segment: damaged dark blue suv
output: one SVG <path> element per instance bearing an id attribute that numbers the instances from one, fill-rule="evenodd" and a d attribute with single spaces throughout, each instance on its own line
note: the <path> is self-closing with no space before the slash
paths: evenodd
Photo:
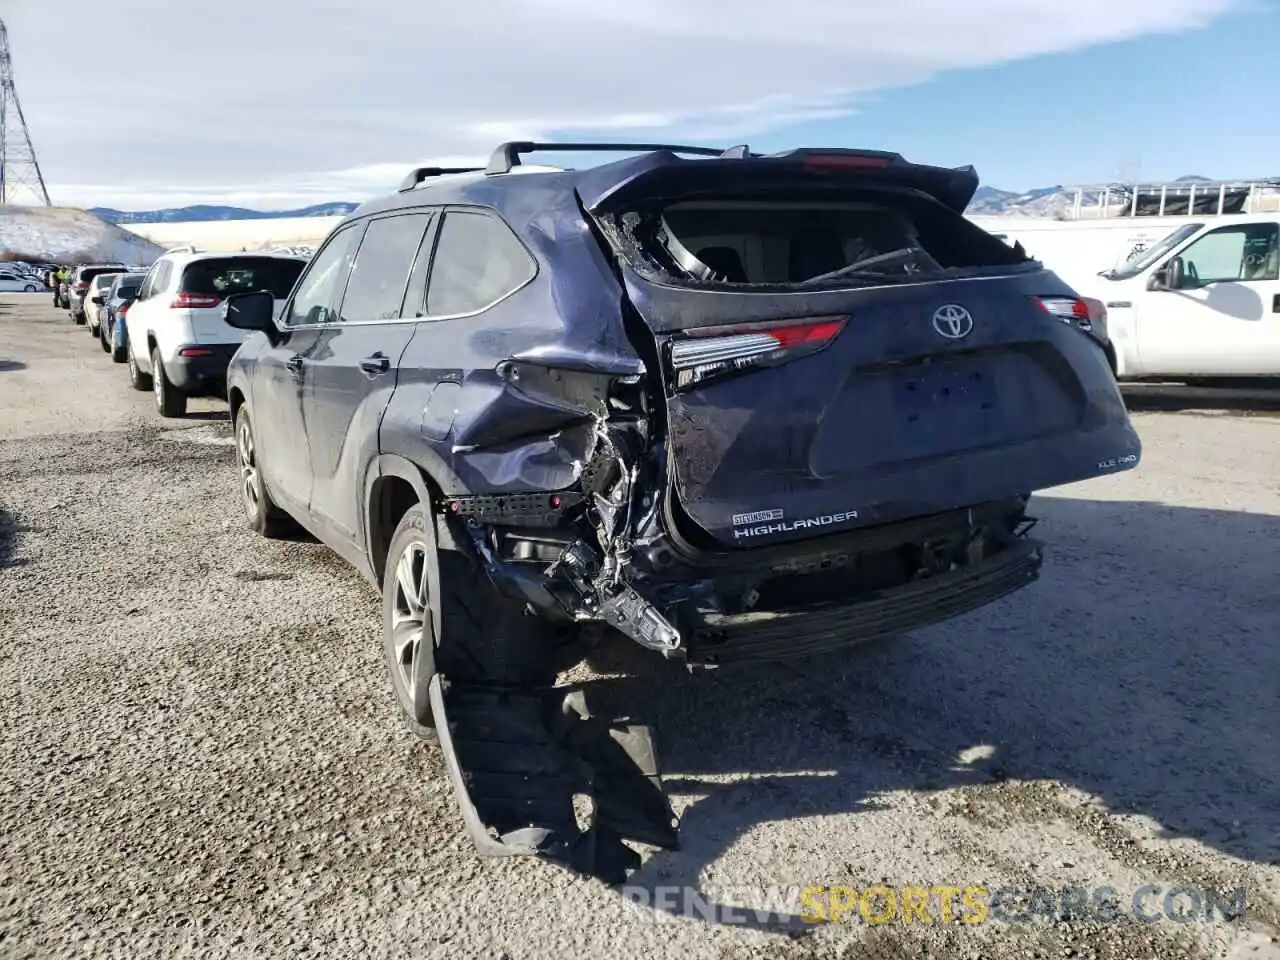
<path id="1" fill-rule="evenodd" d="M 396 694 L 417 733 L 440 737 L 468 827 L 483 853 L 534 853 L 617 882 L 639 861 L 624 839 L 673 848 L 679 839 L 647 728 L 591 716 L 580 696 L 553 689 L 557 671 L 575 658 L 582 624 L 605 624 L 644 647 L 695 667 L 805 655 L 925 625 L 975 609 L 1035 580 L 1042 546 L 1027 536 L 1031 492 L 1136 466 L 1141 452 L 1085 301 L 1048 270 L 961 216 L 979 183 L 974 171 L 911 164 L 895 153 L 806 148 L 781 154 L 659 145 L 504 143 L 485 169 L 416 169 L 395 195 L 363 205 L 329 235 L 276 317 L 269 292 L 229 298 L 227 323 L 265 335 L 246 339 L 227 375 L 245 507 L 254 528 L 270 536 L 295 520 L 355 565 L 383 592 L 386 653 Z M 578 171 L 522 168 L 520 157 L 537 151 L 632 152 L 632 157 Z M 591 827 L 577 827 L 573 795 L 594 798 Z"/>

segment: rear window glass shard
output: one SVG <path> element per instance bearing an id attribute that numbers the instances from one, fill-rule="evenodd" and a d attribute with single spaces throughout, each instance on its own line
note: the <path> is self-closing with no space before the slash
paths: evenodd
<path id="1" fill-rule="evenodd" d="M 702 198 L 695 201 L 681 201 L 601 218 L 606 234 L 619 253 L 643 273 L 678 282 L 779 286 L 903 282 L 955 275 L 971 269 L 1016 265 L 1028 259 L 957 213 L 920 198 L 825 198 Z"/>
<path id="2" fill-rule="evenodd" d="M 196 261 L 188 265 L 183 272 L 181 288 L 183 292 L 224 298 L 234 293 L 269 290 L 277 300 L 286 298 L 305 264 L 303 260 L 275 257 L 231 257 Z"/>
<path id="3" fill-rule="evenodd" d="M 399 318 L 407 283 L 425 231 L 430 222 L 430 214 L 420 213 L 380 218 L 370 222 L 356 255 L 340 309 L 340 319 L 345 322 L 366 322 Z"/>
<path id="4" fill-rule="evenodd" d="M 444 215 L 430 272 L 426 309 L 428 317 L 446 317 L 474 313 L 487 308 L 524 285 L 534 274 L 536 266 L 531 256 L 507 225 L 495 216 L 483 213 L 451 210 Z"/>

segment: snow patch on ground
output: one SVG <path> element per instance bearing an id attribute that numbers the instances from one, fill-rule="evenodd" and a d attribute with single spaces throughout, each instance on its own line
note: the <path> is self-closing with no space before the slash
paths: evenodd
<path id="1" fill-rule="evenodd" d="M 140 265 L 149 264 L 163 253 L 163 248 L 149 240 L 107 222 L 83 210 L 68 208 L 3 205 L 0 209 L 0 259 L 70 264 L 79 262 L 114 261 Z"/>

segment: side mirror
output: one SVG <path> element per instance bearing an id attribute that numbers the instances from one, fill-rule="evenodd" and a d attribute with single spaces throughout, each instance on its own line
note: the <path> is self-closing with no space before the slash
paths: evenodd
<path id="1" fill-rule="evenodd" d="M 95 296 L 91 297 L 91 301 L 96 305 L 101 306 L 106 302 L 104 297 L 100 295 Z"/>
<path id="2" fill-rule="evenodd" d="M 270 291 L 254 291 L 229 295 L 224 303 L 223 318 L 228 325 L 238 329 L 263 332 L 274 344 L 280 334 L 274 320 L 275 301 Z"/>
<path id="3" fill-rule="evenodd" d="M 1174 290 L 1182 288 L 1186 277 L 1184 262 L 1181 257 L 1175 257 L 1167 264 L 1165 272 L 1165 283 L 1169 289 Z"/>

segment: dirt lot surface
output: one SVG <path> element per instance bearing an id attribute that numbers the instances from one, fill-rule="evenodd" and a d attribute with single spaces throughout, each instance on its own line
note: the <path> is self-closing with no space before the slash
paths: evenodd
<path id="1" fill-rule="evenodd" d="M 183 421 L 163 421 L 89 336 L 41 297 L 0 296 L 0 682 L 5 690 L 0 760 L 0 957 L 645 957 L 734 958 L 920 957 L 1277 958 L 1280 932 L 1280 423 L 1261 401 L 1163 398 L 1134 404 L 1146 454 L 1139 470 L 1045 493 L 1036 510 L 1049 552 L 1041 582 L 976 614 L 865 651 L 798 663 L 691 676 L 638 656 L 639 678 L 599 679 L 599 697 L 627 706 L 657 725 L 669 787 L 682 816 L 683 850 L 652 854 L 622 892 L 530 860 L 481 861 L 472 854 L 435 746 L 415 741 L 399 720 L 381 658 L 377 597 L 323 545 L 260 541 L 243 524 L 224 405 L 202 400 Z M 987 922 L 942 921 L 939 903 L 911 922 L 870 923 L 855 906 L 840 924 L 804 924 L 799 887 L 986 887 Z M 1049 921 L 1044 897 L 993 903 L 998 888 L 1049 889 L 1114 887 L 1120 914 Z M 1247 890 L 1244 918 L 1170 918 L 1165 894 L 1174 908 Z M 867 913 L 884 914 L 884 895 L 875 894 Z"/>

